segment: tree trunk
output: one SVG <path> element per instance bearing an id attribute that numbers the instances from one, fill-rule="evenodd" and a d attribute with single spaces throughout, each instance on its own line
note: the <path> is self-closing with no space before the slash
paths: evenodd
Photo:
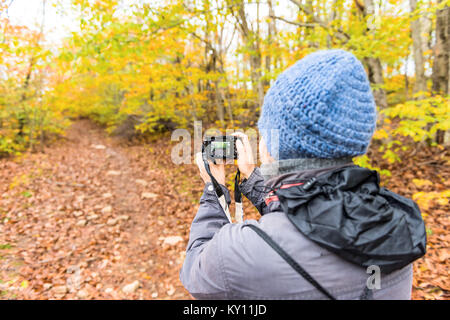
<path id="1" fill-rule="evenodd" d="M 247 19 L 245 9 L 245 2 L 242 0 L 238 8 L 236 13 L 232 11 L 238 25 L 242 37 L 247 45 L 247 47 L 249 50 L 249 61 L 251 70 L 250 74 L 252 83 L 252 89 L 256 91 L 258 98 L 258 104 L 262 104 L 264 96 L 264 92 L 263 85 L 261 81 L 262 73 L 262 60 L 261 51 L 259 45 L 259 34 L 250 29 Z M 252 108 L 255 109 L 256 105 Z"/>
<path id="2" fill-rule="evenodd" d="M 215 98 L 216 104 L 217 110 L 216 108 L 217 114 L 218 119 L 223 127 L 225 124 L 224 115 L 225 117 L 223 101 L 220 92 L 219 85 L 219 81 L 215 80 L 217 81 L 214 81 L 215 91 Z"/>
<path id="3" fill-rule="evenodd" d="M 430 14 L 431 13 L 422 13 L 419 19 L 420 20 L 421 32 L 421 38 L 422 52 L 425 56 L 425 60 L 426 62 L 426 58 L 430 56 L 431 46 L 432 20 Z M 426 8 L 429 9 L 433 6 L 431 2 L 429 2 Z"/>
<path id="4" fill-rule="evenodd" d="M 382 109 L 387 108 L 387 100 L 386 93 L 383 87 L 384 83 L 382 66 L 381 61 L 377 58 L 368 57 L 364 59 L 368 68 L 369 78 L 370 82 L 376 86 L 376 87 L 373 91 L 376 104 Z M 364 16 L 373 15 L 375 14 L 375 12 L 373 0 L 364 0 Z M 376 26 L 368 24 L 367 27 L 370 33 Z"/>
<path id="5" fill-rule="evenodd" d="M 370 82 L 376 86 L 373 90 L 374 97 L 376 104 L 380 109 L 384 109 L 388 106 L 387 101 L 386 91 L 382 87 L 384 84 L 383 74 L 381 62 L 378 58 L 373 58 L 369 57 L 364 59 L 368 68 L 368 77 Z"/>
<path id="6" fill-rule="evenodd" d="M 411 31 L 413 43 L 413 53 L 415 68 L 415 82 L 413 90 L 413 93 L 422 92 L 427 91 L 427 87 L 425 73 L 425 65 L 424 52 L 422 51 L 424 47 L 422 44 L 423 37 L 421 36 L 422 32 L 421 21 L 418 17 L 413 17 L 411 24 Z M 411 13 L 418 9 L 417 4 L 417 0 L 410 0 L 410 7 Z"/>
<path id="7" fill-rule="evenodd" d="M 433 85 L 432 87 L 433 91 L 439 94 L 449 94 L 449 77 L 450 41 L 450 7 L 446 6 L 444 9 L 437 11 L 436 28 L 436 44 L 434 48 L 434 60 L 432 74 Z"/>
<path id="8" fill-rule="evenodd" d="M 313 24 L 316 20 L 315 21 L 315 16 L 314 9 L 313 0 L 306 0 L 305 7 L 307 10 L 307 11 L 311 13 L 306 15 L 307 16 L 306 23 L 309 24 Z M 304 32 L 305 32 L 306 39 L 307 38 L 312 34 L 314 33 L 314 28 L 310 29 L 311 28 L 306 28 Z M 318 48 L 319 46 L 320 45 L 316 42 L 312 41 L 308 41 L 308 43 L 311 47 Z"/>
<path id="9" fill-rule="evenodd" d="M 337 0 L 333 0 L 331 4 L 331 10 L 328 19 L 328 25 L 336 19 L 337 3 Z M 331 34 L 328 34 L 327 37 L 327 48 L 330 49 L 331 49 L 332 45 L 332 38 Z"/>
<path id="10" fill-rule="evenodd" d="M 432 86 L 433 93 L 438 94 L 446 95 L 450 94 L 450 7 L 447 6 L 443 9 L 437 11 L 436 28 L 436 44 L 434 50 L 434 60 L 432 74 L 433 85 Z M 447 145 L 450 144 L 450 135 L 448 131 L 446 132 L 439 130 L 436 134 L 436 143 Z"/>
<path id="11" fill-rule="evenodd" d="M 276 23 L 274 18 L 272 18 L 276 15 L 274 13 L 272 0 L 267 0 L 269 12 L 269 17 L 273 17 L 268 20 L 267 25 L 268 31 L 267 40 L 267 44 L 269 48 L 266 55 L 265 59 L 266 79 L 263 83 L 264 89 L 265 89 L 270 86 L 270 82 L 268 76 L 270 75 L 272 68 L 272 58 L 270 53 L 270 49 L 273 45 L 274 41 L 274 35 L 276 35 Z M 274 61 L 274 65 L 275 67 L 275 63 Z"/>

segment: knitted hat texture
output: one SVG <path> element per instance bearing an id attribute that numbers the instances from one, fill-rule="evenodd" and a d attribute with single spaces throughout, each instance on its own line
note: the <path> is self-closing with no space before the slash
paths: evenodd
<path id="1" fill-rule="evenodd" d="M 374 99 L 366 73 L 362 64 L 353 54 L 342 50 L 326 50 L 313 53 L 300 60 L 282 73 L 272 85 L 265 96 L 261 114 L 258 124 L 258 128 L 266 143 L 270 154 L 277 159 L 316 158 L 337 158 L 361 155 L 366 152 L 376 126 L 376 108 Z"/>

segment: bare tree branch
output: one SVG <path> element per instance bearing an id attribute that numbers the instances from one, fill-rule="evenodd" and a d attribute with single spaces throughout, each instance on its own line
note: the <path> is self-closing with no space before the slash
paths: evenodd
<path id="1" fill-rule="evenodd" d="M 42 9 L 42 17 L 41 21 L 40 32 L 38 40 L 38 42 L 40 41 L 44 33 L 45 20 L 46 8 L 46 0 L 43 0 Z"/>
<path id="2" fill-rule="evenodd" d="M 313 14 L 310 10 L 303 5 L 303 4 L 296 0 L 289 0 L 293 3 L 302 11 L 313 19 L 313 21 L 323 28 L 327 30 L 331 29 L 330 28 L 329 25 L 318 17 Z M 341 30 L 334 30 L 334 36 L 335 36 L 341 40 L 346 41 L 350 39 L 350 36 L 346 33 Z"/>
<path id="3" fill-rule="evenodd" d="M 6 33 L 9 22 L 9 9 L 12 4 L 14 1 L 15 0 L 11 0 L 9 4 L 6 8 L 5 13 L 6 11 L 6 22 L 4 26 L 2 41 L 2 43 L 3 45 L 6 41 Z"/>
<path id="4" fill-rule="evenodd" d="M 363 6 L 358 0 L 354 0 L 354 2 L 360 12 L 361 13 L 363 14 L 365 10 L 364 4 Z"/>
<path id="5" fill-rule="evenodd" d="M 273 19 L 279 20 L 285 22 L 289 24 L 295 25 L 301 27 L 307 27 L 312 28 L 317 27 L 317 24 L 313 23 L 302 23 L 291 21 L 288 20 L 282 17 L 281 17 L 270 15 L 269 17 Z"/>
<path id="6" fill-rule="evenodd" d="M 322 20 L 318 17 L 313 14 L 308 8 L 298 1 L 296 0 L 289 0 L 293 3 L 302 11 L 309 16 L 318 24 L 322 27 L 326 29 L 328 29 L 329 28 L 327 24 Z"/>
<path id="7" fill-rule="evenodd" d="M 13 3 L 14 1 L 15 0 L 11 0 L 9 4 L 6 9 L 6 15 L 9 19 L 9 9 Z"/>

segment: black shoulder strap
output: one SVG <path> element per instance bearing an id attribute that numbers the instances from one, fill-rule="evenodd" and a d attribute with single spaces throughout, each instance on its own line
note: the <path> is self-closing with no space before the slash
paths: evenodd
<path id="1" fill-rule="evenodd" d="M 267 243 L 296 271 L 297 272 L 317 289 L 330 299 L 335 300 L 337 299 L 332 295 L 324 288 L 306 271 L 285 251 L 265 232 L 256 226 L 251 224 L 247 224 L 243 227 L 249 227 L 253 230 Z"/>

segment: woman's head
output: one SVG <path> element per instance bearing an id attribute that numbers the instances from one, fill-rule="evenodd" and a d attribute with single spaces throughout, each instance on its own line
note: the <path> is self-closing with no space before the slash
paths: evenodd
<path id="1" fill-rule="evenodd" d="M 351 53 L 341 50 L 327 50 L 313 53 L 300 60 L 281 74 L 267 92 L 258 125 L 259 130 L 271 156 L 276 159 L 311 158 L 337 158 L 362 155 L 366 152 L 374 131 L 376 123 L 376 109 L 374 99 L 366 73 L 360 61 Z"/>

